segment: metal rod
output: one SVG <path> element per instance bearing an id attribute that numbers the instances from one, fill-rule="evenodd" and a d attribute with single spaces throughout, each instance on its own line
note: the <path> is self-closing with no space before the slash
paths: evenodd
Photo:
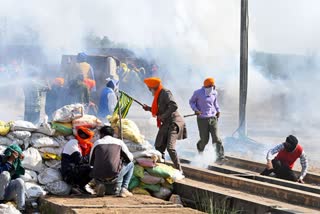
<path id="1" fill-rule="evenodd" d="M 121 108 L 121 104 L 119 95 L 117 95 L 118 99 L 118 108 L 119 122 L 119 130 L 120 128 L 119 133 L 120 136 L 119 136 L 121 140 L 123 140 L 122 125 L 122 121 Z"/>
<path id="2" fill-rule="evenodd" d="M 189 117 L 196 116 L 195 112 L 194 114 L 185 115 L 182 117 L 186 118 Z"/>
<path id="3" fill-rule="evenodd" d="M 128 96 L 129 98 L 130 96 L 133 100 L 133 101 L 142 106 L 143 106 L 145 105 L 141 103 L 141 102 L 134 98 L 132 96 L 125 92 L 123 91 L 119 91 L 122 93 Z"/>

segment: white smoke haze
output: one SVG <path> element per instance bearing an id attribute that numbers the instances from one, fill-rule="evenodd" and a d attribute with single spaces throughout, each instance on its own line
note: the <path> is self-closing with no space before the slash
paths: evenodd
<path id="1" fill-rule="evenodd" d="M 181 114 L 190 114 L 191 110 L 188 105 L 188 101 L 193 91 L 202 86 L 203 79 L 208 76 L 215 77 L 217 87 L 223 89 L 222 117 L 220 123 L 221 136 L 230 136 L 238 124 L 239 53 L 240 41 L 240 1 L 227 0 L 223 1 L 213 0 L 134 0 L 120 0 L 116 1 L 108 0 L 49 1 L 37 0 L 22 1 L 16 0 L 1 0 L 0 14 L 0 35 L 5 35 L 0 44 L 13 44 L 20 38 L 27 40 L 30 44 L 36 43 L 42 47 L 50 63 L 59 64 L 62 54 L 73 54 L 85 50 L 84 38 L 88 35 L 107 36 L 113 41 L 126 44 L 130 49 L 135 50 L 137 55 L 149 59 L 153 58 L 165 70 L 164 85 L 173 90 L 180 107 Z M 284 79 L 272 77 L 261 73 L 261 69 L 250 57 L 248 101 L 248 133 L 258 140 L 271 144 L 280 143 L 285 136 L 294 132 L 307 147 L 310 159 L 317 159 L 313 152 L 320 148 L 316 145 L 311 145 L 307 143 L 318 136 L 317 128 L 320 124 L 319 97 L 316 92 L 320 91 L 318 84 L 320 79 L 319 68 L 320 31 L 317 27 L 320 23 L 320 14 L 317 10 L 320 4 L 317 0 L 311 0 L 307 3 L 299 0 L 261 0 L 259 1 L 249 1 L 249 49 L 269 53 L 312 55 L 317 66 L 301 68 L 300 64 L 292 60 L 287 61 L 290 75 Z M 195 144 L 198 140 L 196 121 L 190 118 L 186 120 L 191 134 L 188 142 L 194 146 L 187 149 L 196 149 Z M 151 103 L 152 98 L 146 90 L 145 102 Z M 202 158 L 206 163 L 211 159 Z M 285 98 L 281 98 L 280 94 L 286 94 Z M 35 32 L 31 38 L 29 32 Z M 283 110 L 286 115 L 282 118 Z M 178 149 L 183 150 L 181 144 Z M 6 27 L 3 31 L 4 22 Z"/>

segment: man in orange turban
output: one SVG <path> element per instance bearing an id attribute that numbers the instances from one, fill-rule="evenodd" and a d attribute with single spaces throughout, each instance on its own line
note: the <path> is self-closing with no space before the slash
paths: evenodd
<path id="1" fill-rule="evenodd" d="M 90 152 L 93 146 L 93 142 L 94 132 L 87 128 L 82 126 L 77 127 L 77 132 L 75 136 L 76 139 L 73 139 L 67 142 L 63 149 L 62 153 L 61 166 L 61 170 L 62 176 L 64 181 L 73 186 L 76 192 L 85 192 L 84 186 L 91 180 L 90 174 L 91 170 L 89 163 Z"/>
<path id="2" fill-rule="evenodd" d="M 214 78 L 208 78 L 204 80 L 203 87 L 195 91 L 189 102 L 190 106 L 197 116 L 197 122 L 199 131 L 200 139 L 197 145 L 198 152 L 201 153 L 203 152 L 209 140 L 209 136 L 211 133 L 212 142 L 216 147 L 217 158 L 219 162 L 224 160 L 224 149 L 221 140 L 218 135 L 218 119 L 220 116 L 220 108 L 218 104 L 218 100 L 217 97 L 218 93 L 215 89 L 215 82 Z"/>
<path id="3" fill-rule="evenodd" d="M 176 140 L 185 139 L 186 137 L 186 128 L 185 123 L 183 119 L 177 110 L 178 108 L 177 103 L 176 103 L 170 90 L 163 88 L 160 78 L 154 77 L 146 78 L 144 81 L 154 97 L 154 99 L 151 107 L 146 105 L 142 108 L 147 111 L 151 111 L 153 117 L 157 117 L 157 125 L 159 129 L 156 139 L 155 148 L 163 154 L 163 159 L 166 148 L 168 152 L 173 163 L 175 168 L 182 171 L 179 159 L 175 148 Z"/>

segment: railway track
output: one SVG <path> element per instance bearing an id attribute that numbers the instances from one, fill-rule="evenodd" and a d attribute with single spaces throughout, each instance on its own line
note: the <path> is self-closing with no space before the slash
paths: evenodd
<path id="1" fill-rule="evenodd" d="M 248 213 L 320 213 L 320 175 L 315 173 L 309 173 L 305 180 L 307 184 L 303 184 L 279 179 L 273 177 L 261 176 L 259 173 L 264 169 L 265 164 L 234 157 L 227 157 L 228 160 L 223 165 L 215 164 L 209 164 L 207 169 L 198 168 L 190 165 L 190 161 L 186 159 L 182 159 L 183 169 L 187 179 L 176 184 L 176 188 L 177 194 L 181 195 L 184 200 L 195 203 L 194 194 L 200 192 L 203 194 L 212 196 L 212 200 L 216 203 L 215 199 L 219 200 L 223 199 L 229 201 L 229 209 L 243 210 Z"/>

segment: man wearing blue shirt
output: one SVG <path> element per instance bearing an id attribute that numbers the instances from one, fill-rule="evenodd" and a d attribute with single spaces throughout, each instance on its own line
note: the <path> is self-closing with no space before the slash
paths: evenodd
<path id="1" fill-rule="evenodd" d="M 216 145 L 216 149 L 218 161 L 222 161 L 224 158 L 224 149 L 221 140 L 218 135 L 218 120 L 220 116 L 220 109 L 217 98 L 217 92 L 215 89 L 215 82 L 213 78 L 207 78 L 204 82 L 204 86 L 201 88 L 195 91 L 189 102 L 190 106 L 197 116 L 197 122 L 199 131 L 200 139 L 197 144 L 197 148 L 199 153 L 203 152 L 209 140 L 209 134 L 211 134 L 212 139 L 212 143 Z"/>

